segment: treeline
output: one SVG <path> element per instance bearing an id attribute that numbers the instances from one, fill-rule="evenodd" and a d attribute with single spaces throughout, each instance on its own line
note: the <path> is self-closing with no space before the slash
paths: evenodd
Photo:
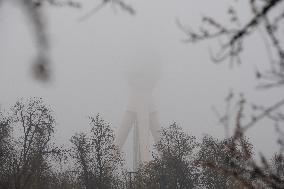
<path id="1" fill-rule="evenodd" d="M 168 127 L 162 128 L 160 141 L 154 145 L 153 157 L 151 161 L 140 165 L 136 173 L 130 173 L 126 171 L 124 157 L 115 144 L 115 135 L 110 125 L 99 116 L 89 117 L 90 129 L 88 133 L 76 133 L 70 139 L 69 147 L 61 147 L 54 143 L 54 135 L 56 124 L 54 113 L 49 106 L 45 104 L 41 98 L 21 99 L 7 111 L 0 110 L 0 189 L 133 189 L 180 189 L 203 188 L 217 189 L 228 188 L 284 188 L 283 182 L 284 174 L 284 161 L 281 154 L 277 154 L 268 162 L 264 163 L 268 166 L 262 170 L 253 170 L 249 165 L 253 162 L 253 146 L 244 136 L 236 140 L 234 137 L 221 140 L 208 136 L 203 137 L 202 142 L 198 142 L 195 137 L 184 132 L 181 127 L 174 123 Z"/>

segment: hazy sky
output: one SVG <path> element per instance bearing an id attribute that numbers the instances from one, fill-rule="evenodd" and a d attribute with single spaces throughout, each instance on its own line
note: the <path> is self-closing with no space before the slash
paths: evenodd
<path id="1" fill-rule="evenodd" d="M 195 1 L 191 0 L 172 1 L 168 0 L 135 0 L 129 1 L 137 11 L 136 16 L 131 16 L 117 7 L 108 6 L 103 9 L 85 21 L 79 23 L 78 19 L 95 6 L 92 1 L 84 0 L 82 9 L 58 8 L 47 8 L 46 13 L 48 20 L 48 30 L 51 46 L 52 69 L 53 73 L 51 82 L 43 84 L 33 79 L 30 74 L 31 62 L 35 52 L 31 31 L 24 15 L 19 9 L 9 3 L 0 8 L 0 103 L 5 107 L 13 103 L 20 97 L 39 96 L 44 98 L 46 102 L 52 106 L 58 123 L 57 132 L 61 142 L 67 142 L 72 134 L 89 129 L 87 116 L 99 113 L 116 128 L 118 128 L 127 105 L 129 92 L 123 73 L 129 63 L 129 59 L 134 48 L 136 52 L 147 52 L 149 46 L 159 54 L 162 64 L 162 76 L 155 90 L 155 98 L 159 110 L 161 125 L 166 126 L 175 121 L 179 124 L 188 132 L 200 138 L 206 133 L 215 136 L 224 137 L 224 128 L 219 125 L 215 115 L 212 110 L 213 105 L 222 112 L 224 108 L 224 99 L 231 89 L 237 94 L 242 91 L 249 100 L 266 105 L 276 102 L 284 94 L 284 90 L 276 89 L 265 91 L 255 90 L 256 82 L 253 72 L 258 67 L 265 68 L 267 58 L 263 44 L 258 34 L 251 37 L 246 44 L 246 50 L 242 57 L 244 64 L 230 68 L 227 61 L 219 65 L 211 63 L 208 51 L 209 46 L 215 50 L 216 44 L 212 42 L 205 42 L 198 44 L 186 44 L 180 41 L 185 37 L 176 25 L 176 19 L 187 25 L 194 27 L 198 26 L 201 15 L 213 15 L 217 18 L 226 21 L 226 8 L 236 2 L 204 0 Z M 275 131 L 265 119 L 256 128 L 249 131 L 249 135 L 256 148 L 256 154 L 260 149 L 268 155 L 279 148 L 276 144 Z M 243 18 L 249 17 L 248 7 L 236 4 Z M 148 61 L 144 54 L 137 53 L 137 60 Z"/>

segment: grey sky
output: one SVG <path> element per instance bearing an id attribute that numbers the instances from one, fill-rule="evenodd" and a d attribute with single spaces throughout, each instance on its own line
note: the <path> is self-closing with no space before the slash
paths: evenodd
<path id="1" fill-rule="evenodd" d="M 93 7 L 92 1 L 85 0 L 83 9 L 77 10 L 66 8 L 50 8 L 46 9 L 51 45 L 51 52 L 53 75 L 52 81 L 46 85 L 34 80 L 30 74 L 31 61 L 35 52 L 33 40 L 27 21 L 21 11 L 10 4 L 0 7 L 0 104 L 6 107 L 21 97 L 38 96 L 44 97 L 45 101 L 53 107 L 58 123 L 57 134 L 62 142 L 66 142 L 74 132 L 88 130 L 88 121 L 87 116 L 99 113 L 115 127 L 119 127 L 124 112 L 126 107 L 129 93 L 127 83 L 122 75 L 132 48 L 144 51 L 148 44 L 159 53 L 163 64 L 163 75 L 155 91 L 155 95 L 159 110 L 162 126 L 167 126 L 175 120 L 186 130 L 199 138 L 205 133 L 220 137 L 224 137 L 224 129 L 217 124 L 217 120 L 212 110 L 212 106 L 216 106 L 222 112 L 224 105 L 224 99 L 231 88 L 235 93 L 244 92 L 248 99 L 261 104 L 271 104 L 284 95 L 284 91 L 280 89 L 274 89 L 266 92 L 255 90 L 256 82 L 253 73 L 256 67 L 265 67 L 267 58 L 263 44 L 259 35 L 252 36 L 246 46 L 246 50 L 242 57 L 245 64 L 230 69 L 228 62 L 218 65 L 211 63 L 208 52 L 208 45 L 215 50 L 216 44 L 212 42 L 206 42 L 199 44 L 185 44 L 180 41 L 185 37 L 175 24 L 177 18 L 186 25 L 198 26 L 201 15 L 213 15 L 220 19 L 225 20 L 226 7 L 231 4 L 224 0 L 220 1 L 204 0 L 197 1 L 189 0 L 174 1 L 164 0 L 134 0 L 130 2 L 137 11 L 136 16 L 130 16 L 118 8 L 107 7 L 83 22 L 77 20 Z M 257 126 L 260 130 L 252 129 L 249 133 L 258 153 L 260 149 L 269 155 L 277 149 L 274 129 L 264 120 Z M 242 18 L 249 16 L 247 8 L 242 4 L 237 7 L 242 14 Z"/>

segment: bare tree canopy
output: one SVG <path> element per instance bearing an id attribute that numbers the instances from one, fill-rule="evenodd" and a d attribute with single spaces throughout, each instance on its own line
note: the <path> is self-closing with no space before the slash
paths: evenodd
<path id="1" fill-rule="evenodd" d="M 119 175 L 119 169 L 123 164 L 123 160 L 120 152 L 117 147 L 114 143 L 114 134 L 109 125 L 98 115 L 95 117 L 90 117 L 90 122 L 91 130 L 89 135 L 82 133 L 72 136 L 71 141 L 73 145 L 73 156 L 78 165 L 80 178 L 84 184 L 87 189 L 96 189 L 115 188 L 118 181 Z"/>
<path id="2" fill-rule="evenodd" d="M 1 151 L 7 149 L 5 154 L 1 154 L 1 159 L 9 161 L 7 162 L 1 161 L 2 170 L 0 171 L 2 176 L 5 176 L 5 179 L 1 180 L 1 184 L 8 188 L 23 189 L 28 188 L 32 188 L 34 184 L 37 184 L 38 179 L 45 171 L 49 169 L 49 158 L 51 155 L 58 154 L 58 149 L 52 144 L 52 139 L 54 131 L 55 121 L 53 117 L 51 109 L 47 106 L 46 106 L 41 98 L 31 98 L 20 100 L 14 105 L 9 113 L 8 113 L 5 118 L 1 112 L 1 135 L 4 136 L 1 141 Z M 4 144 L 7 147 L 2 148 Z M 13 135 L 9 134 L 13 131 Z M 8 141 L 4 140 L 8 137 Z"/>

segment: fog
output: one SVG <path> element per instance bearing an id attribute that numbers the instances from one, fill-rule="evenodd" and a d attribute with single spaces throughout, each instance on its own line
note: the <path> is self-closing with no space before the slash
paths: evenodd
<path id="1" fill-rule="evenodd" d="M 189 44 L 182 41 L 185 37 L 184 33 L 177 27 L 176 20 L 196 28 L 200 22 L 200 16 L 206 14 L 214 15 L 218 18 L 225 20 L 225 11 L 228 4 L 225 0 L 214 2 L 209 0 L 193 1 L 171 1 L 167 0 L 145 1 L 134 0 L 129 2 L 137 12 L 133 17 L 117 7 L 107 6 L 84 21 L 78 21 L 81 17 L 95 6 L 92 1 L 85 1 L 82 9 L 58 8 L 53 7 L 45 9 L 47 20 L 49 37 L 51 45 L 52 75 L 51 81 L 47 83 L 42 83 L 34 79 L 31 75 L 32 60 L 36 53 L 32 33 L 22 12 L 10 3 L 1 7 L 0 16 L 0 104 L 4 107 L 8 107 L 21 97 L 40 96 L 50 105 L 54 111 L 57 122 L 56 134 L 59 143 L 68 143 L 70 136 L 76 132 L 85 131 L 89 128 L 87 116 L 100 113 L 116 130 L 120 125 L 129 100 L 132 86 L 147 86 L 151 83 L 154 89 L 153 93 L 159 114 L 161 125 L 165 127 L 175 121 L 188 132 L 200 139 L 207 133 L 221 138 L 225 136 L 224 129 L 219 123 L 211 107 L 215 107 L 222 113 L 225 109 L 224 101 L 229 91 L 234 91 L 236 95 L 243 93 L 248 100 L 265 105 L 271 104 L 284 95 L 284 91 L 276 88 L 268 91 L 256 89 L 257 82 L 253 74 L 256 68 L 265 68 L 268 59 L 264 45 L 259 35 L 252 36 L 246 46 L 246 50 L 242 55 L 243 64 L 231 66 L 227 61 L 217 65 L 211 62 L 209 54 L 209 47 L 214 51 L 216 47 L 215 42 L 205 42 L 194 44 Z M 278 149 L 276 141 L 274 128 L 270 126 L 265 118 L 257 127 L 249 130 L 248 134 L 255 147 L 256 155 L 260 150 L 266 154 L 271 154 Z M 246 7 L 241 3 L 238 8 L 244 13 L 241 17 L 246 18 Z M 141 81 L 137 79 L 141 73 L 147 73 L 146 80 Z M 132 149 L 129 140 L 123 151 Z"/>

